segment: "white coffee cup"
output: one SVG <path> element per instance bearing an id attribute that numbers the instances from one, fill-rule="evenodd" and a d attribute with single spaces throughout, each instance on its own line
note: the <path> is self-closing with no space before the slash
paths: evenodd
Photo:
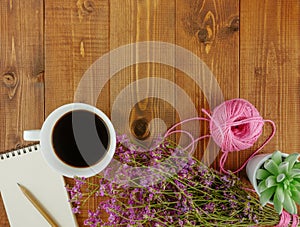
<path id="1" fill-rule="evenodd" d="M 95 107 L 87 104 L 79 103 L 71 103 L 62 106 L 53 111 L 47 118 L 43 124 L 41 130 L 25 130 L 23 136 L 26 141 L 40 141 L 41 151 L 42 154 L 47 163 L 55 170 L 64 176 L 71 177 L 77 176 L 82 177 L 89 177 L 95 175 L 103 170 L 109 164 L 113 157 L 116 146 L 116 134 L 113 125 L 107 116 L 101 111 Z M 105 147 L 105 153 L 96 162 L 91 165 L 81 166 L 72 165 L 67 162 L 69 160 L 62 160 L 62 154 L 58 153 L 53 144 L 53 137 L 63 138 L 64 134 L 59 137 L 53 135 L 53 131 L 56 130 L 57 124 L 61 125 L 64 120 L 61 119 L 71 119 L 65 116 L 72 116 L 72 126 L 74 134 L 73 137 L 81 157 L 85 160 L 84 152 L 92 150 L 89 148 L 85 149 L 85 147 L 81 146 L 82 142 L 76 142 L 85 140 L 85 138 L 79 138 L 83 134 L 75 128 L 84 127 L 85 131 L 87 129 L 92 133 L 85 133 L 86 138 L 99 136 L 98 127 L 96 130 L 95 118 L 100 119 L 102 123 L 100 123 L 106 127 L 105 135 L 108 141 Z M 85 124 L 79 122 L 81 120 L 73 117 L 74 114 L 70 115 L 70 113 L 80 113 L 89 116 L 90 115 L 94 117 L 94 122 L 90 121 L 88 116 Z M 101 142 L 100 138 L 96 137 Z"/>

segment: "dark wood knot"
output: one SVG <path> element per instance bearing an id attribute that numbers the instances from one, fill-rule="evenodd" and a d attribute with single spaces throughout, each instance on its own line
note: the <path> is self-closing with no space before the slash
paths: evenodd
<path id="1" fill-rule="evenodd" d="M 198 32 L 197 33 L 198 38 L 200 42 L 205 43 L 208 41 L 209 41 L 209 34 L 207 30 L 207 29 L 200 28 Z"/>
<path id="2" fill-rule="evenodd" d="M 239 31 L 239 27 L 240 23 L 239 17 L 234 17 L 231 21 L 230 26 L 229 24 L 229 28 L 233 31 Z"/>
<path id="3" fill-rule="evenodd" d="M 17 78 L 14 72 L 8 72 L 4 74 L 3 75 L 3 83 L 4 83 L 6 87 L 11 88 L 15 87 L 17 83 Z"/>
<path id="4" fill-rule="evenodd" d="M 150 135 L 149 122 L 144 118 L 139 118 L 141 119 L 134 120 L 131 126 L 131 131 L 134 136 L 138 139 L 140 140 L 144 140 L 148 138 Z"/>
<path id="5" fill-rule="evenodd" d="M 93 12 L 94 8 L 94 4 L 93 1 L 89 0 L 85 0 L 87 1 L 84 1 L 82 6 L 83 10 L 90 13 Z"/>

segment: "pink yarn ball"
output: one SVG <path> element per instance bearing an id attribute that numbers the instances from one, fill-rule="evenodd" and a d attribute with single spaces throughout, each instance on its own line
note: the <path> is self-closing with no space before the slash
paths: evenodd
<path id="1" fill-rule="evenodd" d="M 260 115 L 258 111 L 251 103 L 246 100 L 242 99 L 232 99 L 225 102 L 215 108 L 211 116 L 210 127 L 210 132 L 212 137 L 217 144 L 222 150 L 226 152 L 230 152 L 244 150 L 248 148 L 252 147 L 262 133 L 262 129 L 264 124 L 264 120 Z"/>

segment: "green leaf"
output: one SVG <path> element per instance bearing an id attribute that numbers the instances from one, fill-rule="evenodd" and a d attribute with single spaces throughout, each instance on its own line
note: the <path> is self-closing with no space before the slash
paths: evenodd
<path id="1" fill-rule="evenodd" d="M 300 162 L 298 162 L 294 164 L 293 169 L 300 169 Z"/>
<path id="2" fill-rule="evenodd" d="M 284 192 L 283 187 L 282 185 L 278 185 L 276 188 L 275 196 L 273 197 L 276 197 L 279 202 L 283 203 L 284 201 Z"/>
<path id="3" fill-rule="evenodd" d="M 291 169 L 289 173 L 289 176 L 292 178 L 296 177 L 299 178 L 300 176 L 300 169 Z"/>
<path id="4" fill-rule="evenodd" d="M 300 182 L 300 175 L 295 175 L 294 177 L 293 175 L 293 180 L 296 180 Z"/>
<path id="5" fill-rule="evenodd" d="M 276 178 L 276 181 L 279 183 L 283 181 L 286 177 L 287 176 L 283 173 L 279 174 Z"/>
<path id="6" fill-rule="evenodd" d="M 271 175 L 271 173 L 264 169 L 258 169 L 256 173 L 256 178 L 260 180 L 264 180 L 265 179 Z"/>
<path id="7" fill-rule="evenodd" d="M 299 179 L 298 175 L 294 177 L 293 180 L 294 181 L 298 183 L 300 183 L 300 177 Z"/>
<path id="8" fill-rule="evenodd" d="M 286 156 L 285 162 L 289 162 L 289 170 L 293 168 L 291 167 L 293 167 L 295 163 L 298 159 L 300 155 L 300 154 L 296 153 L 292 153 L 294 154 L 290 154 L 287 158 Z"/>
<path id="9" fill-rule="evenodd" d="M 282 161 L 282 153 L 280 151 L 277 151 L 273 152 L 273 153 L 271 157 L 271 158 L 278 166 Z"/>
<path id="10" fill-rule="evenodd" d="M 290 187 L 290 185 L 288 181 L 283 181 L 283 184 L 284 188 L 283 186 L 284 191 L 288 190 Z"/>
<path id="11" fill-rule="evenodd" d="M 273 201 L 275 210 L 280 214 L 281 214 L 283 209 L 283 205 L 282 202 L 280 202 L 276 196 L 275 196 Z"/>
<path id="12" fill-rule="evenodd" d="M 287 161 L 280 163 L 280 165 L 278 167 L 279 173 L 282 173 L 287 174 L 289 170 L 289 162 L 285 162 Z"/>
<path id="13" fill-rule="evenodd" d="M 267 160 L 264 164 L 264 168 L 271 173 L 271 174 L 276 175 L 279 173 L 278 166 L 272 159 Z"/>
<path id="14" fill-rule="evenodd" d="M 262 192 L 260 198 L 260 203 L 263 205 L 261 206 L 265 206 L 269 201 L 273 194 L 274 194 L 276 187 L 273 187 L 269 188 Z"/>
<path id="15" fill-rule="evenodd" d="M 290 184 L 290 190 L 293 190 L 298 191 L 296 187 L 292 184 Z"/>
<path id="16" fill-rule="evenodd" d="M 293 201 L 288 193 L 288 191 L 285 191 L 284 194 L 284 198 L 283 207 L 288 213 L 292 214 L 296 214 L 297 209 L 296 206 L 295 202 Z"/>
<path id="17" fill-rule="evenodd" d="M 300 176 L 298 175 L 297 175 L 293 177 L 293 181 L 296 181 L 300 183 Z"/>
<path id="18" fill-rule="evenodd" d="M 265 183 L 265 180 L 261 181 L 258 185 L 258 189 L 259 193 L 261 193 L 267 189 L 267 187 Z"/>
<path id="19" fill-rule="evenodd" d="M 298 204 L 300 205 L 300 192 L 296 190 L 291 190 L 292 195 L 292 199 Z"/>
<path id="20" fill-rule="evenodd" d="M 300 191 L 300 182 L 294 179 L 290 184 L 294 186 L 296 189 Z"/>
<path id="21" fill-rule="evenodd" d="M 274 176 L 270 176 L 265 180 L 265 184 L 267 188 L 269 188 L 275 186 L 277 182 L 276 181 L 276 177 Z"/>

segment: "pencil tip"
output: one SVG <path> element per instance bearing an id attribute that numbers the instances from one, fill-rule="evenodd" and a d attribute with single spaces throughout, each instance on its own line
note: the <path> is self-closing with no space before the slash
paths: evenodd
<path id="1" fill-rule="evenodd" d="M 17 184 L 18 186 L 22 186 L 18 183 Z"/>

